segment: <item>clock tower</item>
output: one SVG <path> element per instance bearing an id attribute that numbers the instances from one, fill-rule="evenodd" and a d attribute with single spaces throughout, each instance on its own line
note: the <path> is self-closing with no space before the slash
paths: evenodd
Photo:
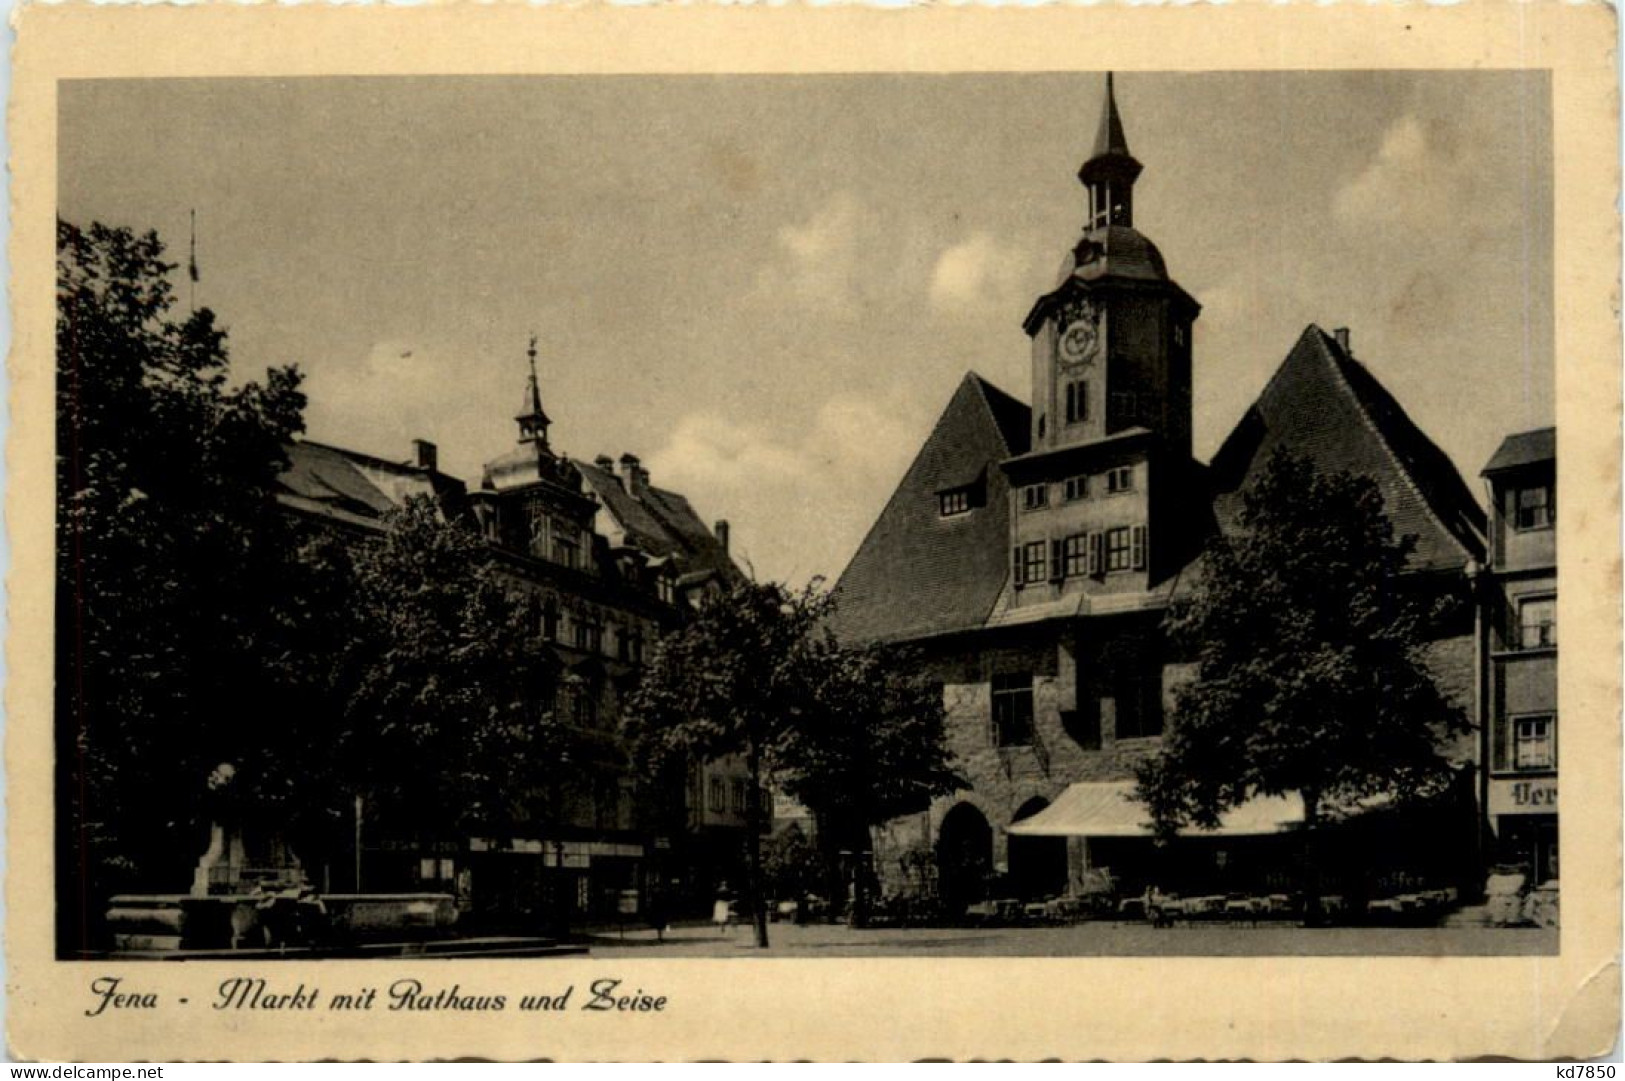
<path id="1" fill-rule="evenodd" d="M 1012 571 L 1017 605 L 1079 592 L 1088 594 L 1144 591 L 1158 578 L 1160 564 L 1173 565 L 1151 546 L 1150 533 L 1173 491 L 1188 474 L 1191 451 L 1191 330 L 1201 306 L 1170 277 L 1157 246 L 1135 228 L 1134 186 L 1144 166 L 1130 153 L 1109 74 L 1093 151 L 1077 173 L 1086 195 L 1086 216 L 1080 236 L 1064 259 L 1055 288 L 1038 299 L 1023 324 L 1031 340 L 1032 401 L 1030 451 L 1003 463 L 1012 490 Z M 1163 490 L 1160 500 L 1152 495 L 1154 479 Z"/>
<path id="2" fill-rule="evenodd" d="M 1081 237 L 1063 261 L 1056 287 L 1038 300 L 1023 325 L 1032 340 L 1033 449 L 1067 447 L 1142 427 L 1158 434 L 1170 453 L 1189 457 L 1191 439 L 1191 330 L 1200 306 L 1170 278 L 1158 248 L 1134 227 L 1134 185 L 1144 166 L 1130 154 L 1115 99 L 1112 75 L 1108 75 L 1101 117 L 1092 153 L 1077 173 L 1086 193 L 1086 218 Z"/>

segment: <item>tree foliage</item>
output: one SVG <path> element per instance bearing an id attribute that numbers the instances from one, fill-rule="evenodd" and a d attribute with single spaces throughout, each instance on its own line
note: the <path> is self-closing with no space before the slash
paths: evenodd
<path id="1" fill-rule="evenodd" d="M 922 806 L 935 794 L 951 790 L 961 782 L 949 771 L 940 690 L 917 681 L 903 656 L 878 650 L 843 650 L 826 629 L 834 601 L 816 582 L 798 593 L 776 584 L 743 583 L 705 603 L 693 621 L 658 645 L 628 711 L 628 727 L 645 768 L 655 774 L 672 761 L 689 762 L 743 754 L 753 775 L 749 830 L 753 844 L 762 811 L 753 795 L 767 776 L 814 814 L 827 860 L 841 844 L 860 851 L 868 848 L 868 827 Z M 765 946 L 765 923 L 758 921 L 758 939 Z"/>
<path id="2" fill-rule="evenodd" d="M 225 335 L 206 308 L 178 317 L 159 238 L 97 224 L 86 228 L 57 223 L 57 714 L 60 854 L 64 861 L 63 918 L 82 928 L 108 890 L 162 884 L 172 889 L 202 850 L 209 777 L 221 762 L 251 760 L 261 765 L 241 778 L 245 789 L 283 788 L 297 772 L 297 758 L 277 751 L 289 742 L 283 661 L 296 647 L 297 629 L 282 598 L 292 544 L 274 501 L 275 478 L 286 463 L 283 448 L 302 425 L 298 371 L 271 369 L 264 381 L 229 385 Z"/>
<path id="3" fill-rule="evenodd" d="M 1203 555 L 1195 592 L 1169 614 L 1169 633 L 1197 661 L 1197 677 L 1177 692 L 1174 714 L 1160 752 L 1139 770 L 1139 792 L 1165 835 L 1185 823 L 1214 826 L 1223 812 L 1255 795 L 1301 794 L 1310 824 L 1376 796 L 1419 796 L 1439 791 L 1452 777 L 1441 747 L 1467 724 L 1461 709 L 1445 696 L 1427 668 L 1423 651 L 1443 605 L 1405 573 L 1414 537 L 1396 538 L 1374 481 L 1348 474 L 1321 474 L 1308 462 L 1278 449 L 1245 497 L 1236 533 L 1214 538 Z"/>
<path id="4" fill-rule="evenodd" d="M 539 612 L 505 580 L 491 548 L 469 525 L 448 518 L 434 501 L 418 496 L 385 515 L 382 536 L 347 550 L 350 566 L 349 630 L 331 668 L 331 699 L 339 705 L 335 747 L 339 787 L 364 797 L 391 829 L 456 836 L 476 828 L 497 831 L 549 815 L 547 774 L 572 747 L 571 733 L 555 707 L 559 673 L 557 660 L 538 635 Z"/>

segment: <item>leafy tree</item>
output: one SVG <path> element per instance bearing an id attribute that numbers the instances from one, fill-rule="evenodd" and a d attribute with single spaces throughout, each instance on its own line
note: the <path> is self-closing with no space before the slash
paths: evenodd
<path id="1" fill-rule="evenodd" d="M 767 946 L 766 918 L 760 904 L 759 829 L 765 810 L 758 804 L 762 778 L 771 777 L 815 814 L 826 868 L 833 868 L 838 851 L 868 852 L 868 827 L 924 805 L 934 793 L 950 791 L 960 783 L 947 769 L 941 694 L 907 676 L 904 658 L 876 650 L 842 650 L 825 628 L 834 601 L 815 583 L 797 593 L 775 584 L 744 583 L 708 601 L 689 625 L 660 642 L 633 698 L 627 721 L 646 769 L 657 771 L 665 763 L 743 754 L 753 778 L 747 802 L 747 894 L 760 946 Z"/>
<path id="2" fill-rule="evenodd" d="M 840 886 L 840 852 L 854 853 L 858 862 L 851 920 L 862 924 L 866 913 L 871 829 L 900 815 L 924 810 L 933 797 L 955 791 L 966 783 L 949 768 L 941 687 L 918 678 L 919 665 L 911 651 L 886 647 L 841 648 L 832 637 L 817 641 L 805 673 L 811 681 L 804 695 L 808 707 L 797 724 L 784 726 L 773 750 L 774 776 L 786 792 L 813 813 L 830 886 Z"/>
<path id="3" fill-rule="evenodd" d="M 348 633 L 332 664 L 332 697 L 339 703 L 340 723 L 334 749 L 340 786 L 363 797 L 390 831 L 460 837 L 472 831 L 501 831 L 557 811 L 546 806 L 558 792 L 548 773 L 587 733 L 573 733 L 554 706 L 559 679 L 558 664 L 537 633 L 540 616 L 533 603 L 509 587 L 489 546 L 469 525 L 447 517 L 433 500 L 418 496 L 385 515 L 382 536 L 347 550 L 352 579 Z"/>
<path id="4" fill-rule="evenodd" d="M 772 896 L 788 900 L 800 898 L 820 889 L 825 870 L 822 855 L 798 824 L 793 823 L 764 843 L 762 851 L 764 886 Z"/>
<path id="5" fill-rule="evenodd" d="M 760 828 L 765 816 L 760 797 L 764 766 L 781 732 L 806 712 L 807 666 L 814 652 L 814 633 L 828 608 L 827 598 L 811 587 L 797 594 L 780 585 L 745 582 L 707 599 L 687 626 L 659 641 L 629 702 L 625 721 L 643 771 L 655 775 L 672 775 L 672 764 L 743 755 L 751 777 L 746 803 L 746 883 L 744 893 L 760 948 L 768 945 L 767 919 L 761 903 Z"/>
<path id="6" fill-rule="evenodd" d="M 297 648 L 294 622 L 281 599 L 292 546 L 273 497 L 287 442 L 302 427 L 299 376 L 293 368 L 273 369 L 264 381 L 228 386 L 225 335 L 206 308 L 178 318 L 160 239 L 98 224 L 85 229 L 59 220 L 57 232 L 57 582 L 56 627 L 59 932 L 64 950 L 88 947 L 107 894 L 124 888 L 177 888 L 203 849 L 209 779 L 222 762 L 255 761 L 237 786 L 246 792 L 282 787 L 297 769 L 298 755 L 284 753 L 299 736 L 283 711 L 288 701 L 280 661 Z"/>
<path id="7" fill-rule="evenodd" d="M 1307 461 L 1278 449 L 1245 497 L 1235 534 L 1216 536 L 1206 548 L 1194 593 L 1170 613 L 1167 628 L 1198 664 L 1198 676 L 1178 691 L 1174 713 L 1160 752 L 1140 767 L 1138 791 L 1164 837 L 1185 823 L 1214 827 L 1223 813 L 1256 795 L 1298 794 L 1304 803 L 1311 911 L 1315 903 L 1314 837 L 1321 822 L 1373 797 L 1424 797 L 1444 789 L 1453 774 L 1441 750 L 1449 736 L 1466 729 L 1466 718 L 1432 678 L 1423 658 L 1429 632 L 1449 602 L 1431 597 L 1405 575 L 1413 537 L 1396 538 L 1374 481 L 1345 473 L 1321 474 Z"/>

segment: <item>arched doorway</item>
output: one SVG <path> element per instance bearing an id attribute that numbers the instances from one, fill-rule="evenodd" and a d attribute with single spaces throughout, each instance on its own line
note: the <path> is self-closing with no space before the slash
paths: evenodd
<path id="1" fill-rule="evenodd" d="M 1022 899 L 1029 900 L 1061 895 L 1066 891 L 1068 869 L 1066 839 L 1062 837 L 1030 836 L 1011 834 L 1008 839 L 1009 874 L 1014 892 Z M 1014 818 L 1013 825 L 1038 813 L 1048 806 L 1048 801 L 1036 796 L 1022 805 Z"/>
<path id="2" fill-rule="evenodd" d="M 992 870 L 992 853 L 993 831 L 987 820 L 975 806 L 964 802 L 954 805 L 943 819 L 937 842 L 938 887 L 941 898 L 950 913 L 958 914 L 968 905 L 984 899 L 985 883 Z"/>

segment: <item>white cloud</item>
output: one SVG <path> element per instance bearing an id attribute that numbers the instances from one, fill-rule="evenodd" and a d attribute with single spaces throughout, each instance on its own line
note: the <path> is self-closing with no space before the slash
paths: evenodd
<path id="1" fill-rule="evenodd" d="M 723 512 L 732 520 L 736 555 L 753 568 L 759 578 L 799 582 L 814 575 L 837 576 L 901 476 L 923 436 L 923 419 L 898 395 L 885 400 L 838 394 L 824 403 L 805 431 L 795 434 L 764 424 L 736 421 L 713 412 L 690 413 L 679 420 L 666 445 L 647 458 L 656 484 L 682 491 L 704 512 Z"/>
<path id="2" fill-rule="evenodd" d="M 837 309 L 851 305 L 858 297 L 864 238 L 880 228 L 873 216 L 853 193 L 842 191 L 831 197 L 804 221 L 783 226 L 776 232 L 773 258 L 759 275 L 758 290 L 772 294 L 787 293 L 799 302 Z"/>
<path id="3" fill-rule="evenodd" d="M 1004 243 L 985 232 L 978 232 L 943 251 L 937 259 L 931 275 L 929 297 L 933 307 L 944 312 L 998 308 L 1015 308 L 1027 289 L 1026 272 L 1032 255 L 1018 247 Z"/>
<path id="4" fill-rule="evenodd" d="M 1414 115 L 1406 115 L 1390 125 L 1371 163 L 1334 194 L 1334 210 L 1341 222 L 1352 228 L 1383 226 L 1436 229 L 1442 219 L 1472 217 L 1475 202 L 1474 192 L 1483 163 L 1461 154 L 1456 133 L 1441 121 L 1425 123 Z"/>

